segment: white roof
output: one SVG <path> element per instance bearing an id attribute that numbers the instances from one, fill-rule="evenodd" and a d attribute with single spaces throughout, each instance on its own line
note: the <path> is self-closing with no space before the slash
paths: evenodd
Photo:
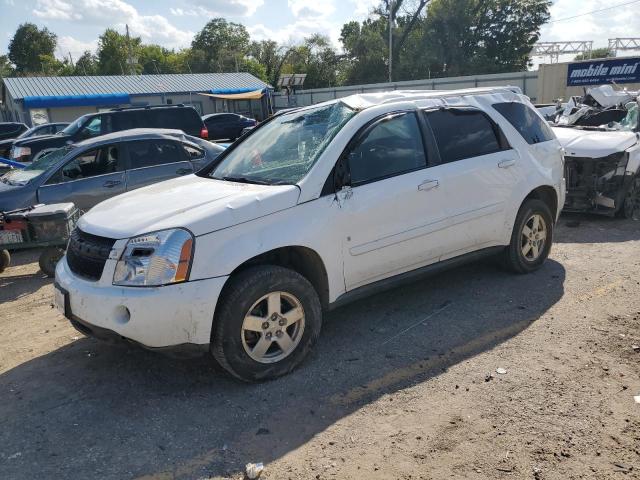
<path id="1" fill-rule="evenodd" d="M 492 87 L 452 90 L 398 90 L 373 93 L 357 94 L 338 99 L 353 109 L 360 110 L 383 104 L 406 102 L 414 102 L 422 100 L 428 100 L 451 97 L 459 97 L 492 94 L 512 95 L 515 101 L 516 97 L 522 94 L 520 88 L 512 86 L 506 86 L 502 87 Z"/>

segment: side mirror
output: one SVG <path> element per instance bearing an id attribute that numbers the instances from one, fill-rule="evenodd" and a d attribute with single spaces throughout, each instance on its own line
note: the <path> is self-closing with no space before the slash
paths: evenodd
<path id="1" fill-rule="evenodd" d="M 342 188 L 351 184 L 351 177 L 350 170 L 348 166 L 348 156 L 342 156 L 336 165 L 334 172 L 334 186 L 336 192 L 342 189 Z"/>

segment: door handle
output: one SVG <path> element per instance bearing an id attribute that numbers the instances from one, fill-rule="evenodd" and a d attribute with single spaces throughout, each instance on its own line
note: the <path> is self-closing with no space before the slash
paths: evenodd
<path id="1" fill-rule="evenodd" d="M 439 182 L 440 181 L 431 179 L 432 180 L 427 180 L 422 183 L 418 186 L 418 190 L 422 191 L 426 191 L 430 190 L 439 186 Z"/>
<path id="2" fill-rule="evenodd" d="M 103 185 L 103 187 L 110 188 L 112 188 L 121 184 L 123 182 L 121 181 L 116 181 L 110 180 L 112 181 L 106 181 Z"/>
<path id="3" fill-rule="evenodd" d="M 187 168 L 181 168 L 177 170 L 176 169 L 176 174 L 180 175 L 184 175 L 187 174 L 192 173 L 192 170 Z"/>
<path id="4" fill-rule="evenodd" d="M 498 163 L 498 167 L 501 168 L 508 168 L 515 165 L 516 161 L 515 159 L 510 159 L 508 160 L 504 160 Z"/>

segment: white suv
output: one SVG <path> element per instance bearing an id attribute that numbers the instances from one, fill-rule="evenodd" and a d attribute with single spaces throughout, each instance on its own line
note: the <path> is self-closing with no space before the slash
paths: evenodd
<path id="1" fill-rule="evenodd" d="M 564 201 L 562 150 L 549 126 L 515 87 L 454 91 L 405 91 L 357 95 L 276 115 L 235 144 L 199 173 L 136 190 L 103 202 L 82 217 L 56 272 L 56 304 L 79 330 L 102 339 L 127 339 L 147 347 L 209 352 L 230 374 L 247 381 L 270 379 L 289 372 L 303 360 L 319 336 L 323 312 L 351 298 L 401 280 L 484 255 L 499 253 L 510 270 L 523 273 L 538 269 L 550 253 L 554 225 Z"/>

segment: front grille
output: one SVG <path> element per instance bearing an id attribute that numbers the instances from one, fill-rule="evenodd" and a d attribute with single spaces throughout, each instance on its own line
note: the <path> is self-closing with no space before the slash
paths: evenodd
<path id="1" fill-rule="evenodd" d="M 113 246 L 116 240 L 86 233 L 77 228 L 71 233 L 67 250 L 67 262 L 71 271 L 80 276 L 93 281 L 99 280 L 102 274 L 106 261 Z"/>

